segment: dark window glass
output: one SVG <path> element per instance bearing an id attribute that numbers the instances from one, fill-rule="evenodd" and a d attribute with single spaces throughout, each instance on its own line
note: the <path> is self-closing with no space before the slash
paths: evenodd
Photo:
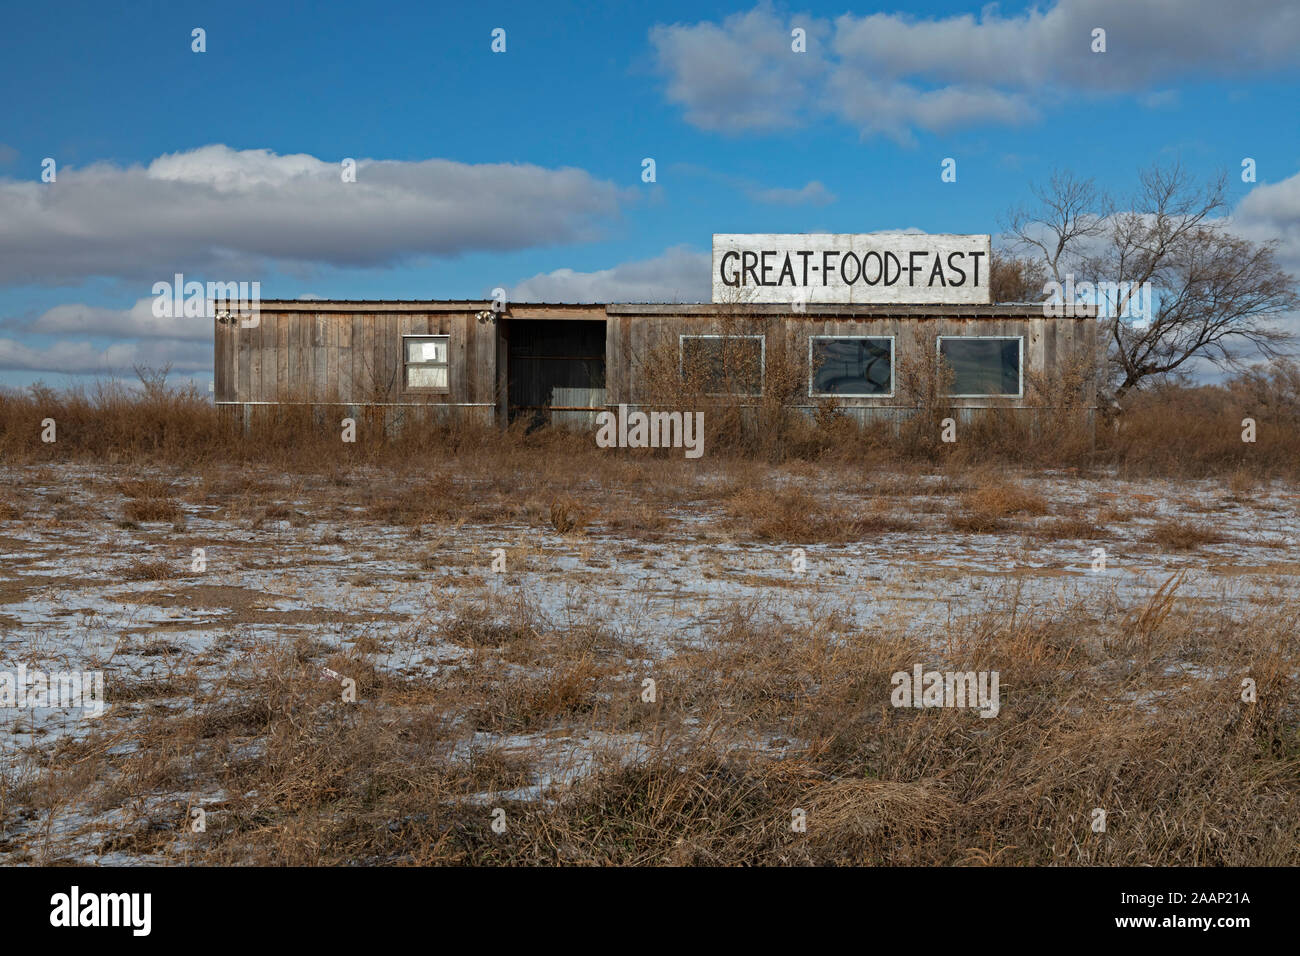
<path id="1" fill-rule="evenodd" d="M 759 337 L 740 336 L 718 337 L 698 337 L 689 336 L 681 338 L 682 375 L 685 381 L 709 394 L 758 395 L 762 392 L 763 370 L 763 339 Z"/>
<path id="2" fill-rule="evenodd" d="M 891 370 L 892 344 L 889 338 L 829 338 L 815 337 L 811 339 L 812 375 L 812 391 L 814 395 L 865 395 L 888 394 L 892 392 Z"/>
<path id="3" fill-rule="evenodd" d="M 940 354 L 953 373 L 951 394 L 965 396 L 1004 395 L 1018 395 L 1020 391 L 1020 338 L 940 338 Z"/>

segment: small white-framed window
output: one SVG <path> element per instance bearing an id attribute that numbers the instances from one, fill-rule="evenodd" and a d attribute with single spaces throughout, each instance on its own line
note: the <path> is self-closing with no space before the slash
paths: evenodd
<path id="1" fill-rule="evenodd" d="M 894 396 L 894 336 L 824 335 L 809 335 L 809 396 L 814 398 L 825 397 L 870 397 L 886 398 Z"/>
<path id="2" fill-rule="evenodd" d="M 681 334 L 679 338 L 679 372 L 683 381 L 698 383 L 706 395 L 726 395 L 744 397 L 759 397 L 763 393 L 765 374 L 765 335 L 717 335 L 709 334 L 693 335 Z"/>
<path id="3" fill-rule="evenodd" d="M 445 392 L 449 390 L 449 376 L 448 361 L 449 335 L 402 335 L 405 389 L 409 391 L 422 391 Z"/>
<path id="4" fill-rule="evenodd" d="M 1023 396 L 1023 374 L 1024 336 L 937 336 L 938 357 L 951 369 L 953 378 L 949 398 L 1019 397 Z"/>

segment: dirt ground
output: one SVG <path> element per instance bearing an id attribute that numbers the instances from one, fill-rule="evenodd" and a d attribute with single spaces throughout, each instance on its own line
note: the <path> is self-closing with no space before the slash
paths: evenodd
<path id="1" fill-rule="evenodd" d="M 103 671 L 105 712 L 96 717 L 65 708 L 0 709 L 0 863 L 329 862 L 1151 862 L 1297 862 L 1295 676 L 1300 488 L 1280 482 L 1122 481 L 1111 474 L 856 472 L 811 466 L 731 468 L 675 464 L 657 479 L 532 484 L 526 471 L 498 478 L 452 467 L 420 478 L 360 467 L 316 476 L 232 468 L 132 469 L 84 464 L 0 468 L 0 669 Z M 889 674 L 916 664 L 1000 670 L 1004 705 L 999 717 L 891 709 Z M 1205 802 L 1236 784 L 1256 818 L 1224 838 L 1178 787 L 1211 771 L 1172 764 L 1198 748 L 1222 764 L 1199 788 Z M 1145 739 L 1154 767 L 1114 766 L 1075 735 Z M 1237 735 L 1243 674 L 1272 690 L 1268 723 Z M 1212 747 L 1187 731 L 1210 707 L 1223 718 Z M 697 781 L 675 793 L 672 769 Z M 795 808 L 804 812 L 806 832 L 788 825 Z M 1094 830 L 1096 807 L 1112 822 Z"/>

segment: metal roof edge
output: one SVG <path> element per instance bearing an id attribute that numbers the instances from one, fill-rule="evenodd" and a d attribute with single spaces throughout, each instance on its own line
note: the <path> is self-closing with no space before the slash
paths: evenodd
<path id="1" fill-rule="evenodd" d="M 639 303 L 612 303 L 605 307 L 610 315 L 754 315 L 791 315 L 795 316 L 844 315 L 907 317 L 981 316 L 1015 318 L 1047 317 L 1042 304 L 1025 303 L 963 304 L 934 305 L 928 304 L 807 304 L 797 312 L 792 305 L 767 303 L 735 304 L 694 303 L 686 304 Z M 1096 306 L 1081 306 L 1062 318 L 1096 318 Z"/>
<path id="2" fill-rule="evenodd" d="M 572 303 L 519 302 L 507 304 L 505 317 L 509 319 L 511 313 L 550 310 L 601 310 L 610 315 L 700 316 L 719 315 L 756 316 L 785 315 L 824 316 L 828 315 L 902 317 L 997 317 L 1010 318 L 1055 317 L 1046 314 L 1042 304 L 1027 303 L 957 304 L 942 305 L 897 303 L 845 304 L 808 303 L 799 311 L 789 304 L 773 303 L 728 304 L 710 303 Z M 258 302 L 259 309 L 269 311 L 342 312 L 450 312 L 483 311 L 493 309 L 493 300 L 437 300 L 263 299 Z M 1079 305 L 1062 318 L 1097 318 L 1096 305 Z"/>

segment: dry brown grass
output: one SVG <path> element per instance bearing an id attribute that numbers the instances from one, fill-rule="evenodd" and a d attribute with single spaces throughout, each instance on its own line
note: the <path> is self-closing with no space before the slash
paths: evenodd
<path id="1" fill-rule="evenodd" d="M 123 508 L 124 519 L 130 522 L 175 522 L 182 518 L 183 511 L 172 496 L 174 489 L 171 484 L 158 478 L 125 479 L 117 483 L 116 490 L 127 498 Z"/>
<path id="2" fill-rule="evenodd" d="M 1006 530 L 1010 524 L 1006 519 L 1014 515 L 1045 515 L 1050 509 L 1045 499 L 1017 482 L 986 467 L 980 469 L 972 479 L 975 486 L 960 497 L 962 511 L 950 513 L 947 526 L 956 531 L 975 534 L 994 533 Z"/>
<path id="3" fill-rule="evenodd" d="M 1113 504 L 1107 503 L 1097 508 L 1097 524 L 1104 526 L 1128 523 L 1134 519 L 1136 512 L 1130 509 Z"/>
<path id="4" fill-rule="evenodd" d="M 75 743 L 47 765 L 42 778 L 8 791 L 2 805 L 47 808 L 77 793 L 126 813 L 108 849 L 169 854 L 192 863 L 347 864 L 449 864 L 1294 865 L 1300 862 L 1300 691 L 1290 676 L 1300 662 L 1295 606 L 1260 608 L 1238 621 L 1178 604 L 1173 579 L 1150 599 L 1104 624 L 1084 609 L 998 608 L 945 630 L 940 655 L 926 638 L 836 641 L 815 627 L 770 623 L 739 606 L 700 647 L 683 648 L 647 668 L 637 651 L 592 631 L 517 621 L 503 632 L 483 628 L 479 611 L 451 627 L 473 656 L 438 679 L 404 677 L 376 669 L 367 650 L 333 654 L 307 644 L 258 646 L 217 685 L 176 677 L 113 687 L 109 695 L 123 704 L 186 697 L 187 708 L 152 708 L 102 733 L 117 744 Z M 890 673 L 919 664 L 1001 672 L 1001 712 L 992 720 L 954 709 L 895 709 L 889 705 Z M 546 742 L 573 739 L 587 730 L 624 742 L 576 762 Z M 542 803 L 507 794 L 565 768 L 587 767 Z M 187 833 L 188 793 L 214 793 L 205 834 Z M 469 730 L 531 735 L 531 745 L 464 744 Z M 358 703 L 344 703 L 322 665 L 358 681 Z M 1249 674 L 1258 684 L 1257 704 L 1240 700 L 1240 677 Z M 642 674 L 657 678 L 660 697 L 652 704 L 640 697 Z M 1092 808 L 1107 810 L 1107 831 L 1091 832 Z M 506 810 L 507 833 L 491 831 L 494 807 Z M 807 833 L 789 827 L 796 808 L 806 813 Z M 1199 663 L 1206 676 L 1196 676 L 1176 663 Z M 531 663 L 525 671 L 502 666 L 511 658 Z M 39 841 L 28 859 L 48 859 Z"/>
<path id="5" fill-rule="evenodd" d="M 1105 537 L 1107 533 L 1104 528 L 1083 517 L 1075 516 L 1067 516 L 1036 523 L 1031 527 L 1026 529 L 1027 534 L 1032 538 L 1039 541 L 1070 540 L 1092 540 Z"/>
<path id="6" fill-rule="evenodd" d="M 795 423 L 766 445 L 722 444 L 708 471 L 678 457 L 598 451 L 588 435 L 450 430 L 347 448 L 300 417 L 248 438 L 207 427 L 203 403 L 96 404 L 42 394 L 0 400 L 0 452 L 6 461 L 48 462 L 51 483 L 65 461 L 161 462 L 164 476 L 124 477 L 103 507 L 132 521 L 179 520 L 181 500 L 245 529 L 329 515 L 339 521 L 336 541 L 357 544 L 386 524 L 413 538 L 408 569 L 429 579 L 429 605 L 418 628 L 354 625 L 341 649 L 308 639 L 254 637 L 237 625 L 266 619 L 232 612 L 239 651 L 223 669 L 201 674 L 192 653 L 170 650 L 164 632 L 136 637 L 166 669 L 147 678 L 116 675 L 107 696 L 123 705 L 78 740 L 31 739 L 36 774 L 0 783 L 0 850 L 10 862 L 59 862 L 72 857 L 56 827 L 18 840 L 5 835 L 28 820 L 84 808 L 121 814 L 100 848 L 200 864 L 459 864 L 1300 865 L 1299 603 L 1287 599 L 1234 612 L 1180 600 L 1176 578 L 1134 605 L 1044 607 L 1001 592 L 985 611 L 907 633 L 892 619 L 866 629 L 833 627 L 833 614 L 803 625 L 741 598 L 707 620 L 702 638 L 650 649 L 635 613 L 617 621 L 544 618 L 513 581 L 540 538 L 585 548 L 597 534 L 656 535 L 683 527 L 669 512 L 722 514 L 705 532 L 734 541 L 852 542 L 876 535 L 949 526 L 973 534 L 1005 529 L 1048 538 L 1093 538 L 1101 529 L 1032 492 L 1011 448 L 991 462 L 947 452 L 939 474 L 915 448 L 854 429 L 841 447 Z M 1083 466 L 1114 459 L 1127 475 L 1184 470 L 1226 475 L 1236 496 L 1288 468 L 1272 446 L 1202 452 L 1176 445 L 1209 433 L 1146 430 L 1177 405 L 1136 399 L 1132 419 Z M 989 721 L 958 710 L 899 710 L 889 706 L 890 674 L 916 665 L 1000 671 L 1002 712 Z M 513 526 L 499 603 L 472 601 L 438 585 L 455 571 L 437 545 L 466 519 Z M 27 427 L 46 401 L 64 401 L 69 423 L 57 448 L 32 444 Z M 1165 521 L 1147 539 L 1164 550 L 1223 540 L 1209 525 Z M 28 500 L 17 486 L 6 497 L 19 517 L 72 521 L 73 495 Z M 185 561 L 138 559 L 121 576 L 146 581 L 185 575 Z M 1151 510 L 1094 503 L 1098 524 L 1122 523 Z M 188 809 L 198 794 L 210 796 L 207 833 L 187 832 Z M 347 704 L 326 668 L 357 681 L 358 702 Z M 506 835 L 492 832 L 490 810 L 500 805 L 510 818 Z M 1090 830 L 1093 807 L 1108 810 L 1107 833 Z M 1257 681 L 1257 703 L 1240 700 L 1243 676 Z M 1131 428 L 1157 443 L 1149 466 Z M 793 809 L 808 812 L 807 834 L 790 830 Z M 98 435 L 97 422 L 126 443 L 124 452 Z M 1287 435 L 1280 411 L 1262 436 Z M 643 679 L 657 681 L 657 700 L 643 701 Z M 133 414 L 148 425 L 143 438 L 126 428 Z M 240 474 L 216 465 L 259 462 Z"/>
<path id="7" fill-rule="evenodd" d="M 589 516 L 587 511 L 574 500 L 569 498 L 560 498 L 552 501 L 550 505 L 549 514 L 550 525 L 557 533 L 562 534 L 580 533 L 586 526 Z"/>
<path id="8" fill-rule="evenodd" d="M 1229 476 L 1244 490 L 1250 481 L 1275 476 L 1295 478 L 1300 461 L 1300 365 L 1283 360 L 1242 373 L 1222 386 L 1195 388 L 1159 387 L 1127 397 L 1125 410 L 1116 427 L 1099 431 L 1107 459 L 1118 464 L 1122 476 L 1171 475 L 1184 477 Z M 1255 442 L 1243 441 L 1243 422 L 1252 418 L 1256 426 Z"/>
<path id="9" fill-rule="evenodd" d="M 647 537 L 659 537 L 666 531 L 674 526 L 676 522 L 660 508 L 645 504 L 629 502 L 625 507 L 618 508 L 613 514 L 606 518 L 606 526 L 612 533 Z"/>
<path id="10" fill-rule="evenodd" d="M 1239 468 L 1230 473 L 1227 479 L 1228 488 L 1233 499 L 1238 501 L 1248 499 L 1258 488 L 1260 484 L 1259 477 L 1248 470 L 1243 468 Z"/>
<path id="11" fill-rule="evenodd" d="M 414 525 L 449 520 L 458 513 L 459 496 L 455 495 L 452 481 L 445 476 L 435 482 L 427 480 L 404 486 L 394 494 L 386 494 L 370 502 L 365 510 L 371 519 L 385 524 Z"/>
<path id="12" fill-rule="evenodd" d="M 117 483 L 116 490 L 127 498 L 136 499 L 165 499 L 171 497 L 174 491 L 172 484 L 159 478 L 152 477 L 121 480 Z"/>
<path id="13" fill-rule="evenodd" d="M 1227 540 L 1224 535 L 1208 525 L 1184 520 L 1171 519 L 1159 521 L 1147 534 L 1144 540 L 1163 549 L 1174 550 L 1191 550 L 1207 544 L 1220 543 Z"/>
<path id="14" fill-rule="evenodd" d="M 1039 495 L 1017 483 L 1007 480 L 1002 476 L 985 476 L 974 490 L 963 496 L 962 503 L 968 510 L 998 518 L 1003 518 L 1013 515 L 1043 515 L 1049 513 L 1050 509 L 1046 501 Z"/>
<path id="15" fill-rule="evenodd" d="M 1008 530 L 1010 524 L 1004 518 L 985 512 L 960 512 L 949 515 L 947 522 L 949 529 L 957 532 L 969 534 L 980 534 L 997 533 Z"/>
<path id="16" fill-rule="evenodd" d="M 807 414 L 792 406 L 806 403 L 806 356 L 771 346 L 762 396 L 757 399 L 706 395 L 698 375 L 681 380 L 676 346 L 646 358 L 642 370 L 655 407 L 706 409 L 706 457 L 744 462 L 835 462 L 903 472 L 918 464 L 956 469 L 1015 466 L 1092 468 L 1117 465 L 1121 477 L 1231 475 L 1233 494 L 1245 494 L 1259 479 L 1300 476 L 1300 368 L 1284 361 L 1243 373 L 1223 386 L 1198 388 L 1156 387 L 1129 395 L 1121 417 L 1092 427 L 1077 398 L 1085 369 L 1062 369 L 1052 380 L 1029 378 L 1025 414 L 998 413 L 960 428 L 956 444 L 940 443 L 938 422 L 955 411 L 942 395 L 942 374 L 924 347 L 917 362 L 899 361 L 899 395 L 917 409 L 896 431 L 889 424 L 860 428 L 827 401 Z M 61 392 L 37 385 L 24 391 L 0 390 L 0 461 L 51 462 L 87 459 L 117 464 L 167 464 L 200 471 L 211 462 L 259 462 L 302 473 L 339 474 L 356 467 L 397 467 L 427 476 L 443 474 L 448 458 L 478 457 L 486 467 L 508 465 L 530 450 L 548 449 L 581 463 L 597 479 L 624 466 L 658 467 L 677 457 L 669 450 L 597 450 L 591 435 L 567 435 L 517 426 L 505 431 L 463 423 L 392 431 L 381 421 L 360 421 L 356 444 L 341 443 L 333 409 L 307 406 L 260 406 L 246 433 L 193 388 L 170 388 L 146 372 L 146 388 L 137 391 L 115 382 Z M 40 422 L 48 417 L 58 422 L 58 442 L 42 443 Z M 1256 420 L 1256 442 L 1242 442 L 1242 420 Z M 421 519 L 418 509 L 407 512 L 407 520 Z"/>
<path id="17" fill-rule="evenodd" d="M 731 527 L 758 540 L 798 543 L 830 543 L 855 541 L 885 533 L 913 530 L 916 526 L 914 521 L 881 507 L 863 508 L 858 504 L 847 507 L 829 502 L 798 486 L 776 489 L 746 488 L 735 492 L 723 503 Z"/>
<path id="18" fill-rule="evenodd" d="M 135 498 L 127 501 L 124 506 L 123 513 L 126 520 L 137 522 L 174 522 L 182 516 L 182 511 L 177 502 L 169 498 Z"/>
<path id="19" fill-rule="evenodd" d="M 146 561 L 136 560 L 119 572 L 122 579 L 130 581 L 157 581 L 168 580 L 177 576 L 179 571 L 174 563 L 165 560 L 153 561 Z"/>

